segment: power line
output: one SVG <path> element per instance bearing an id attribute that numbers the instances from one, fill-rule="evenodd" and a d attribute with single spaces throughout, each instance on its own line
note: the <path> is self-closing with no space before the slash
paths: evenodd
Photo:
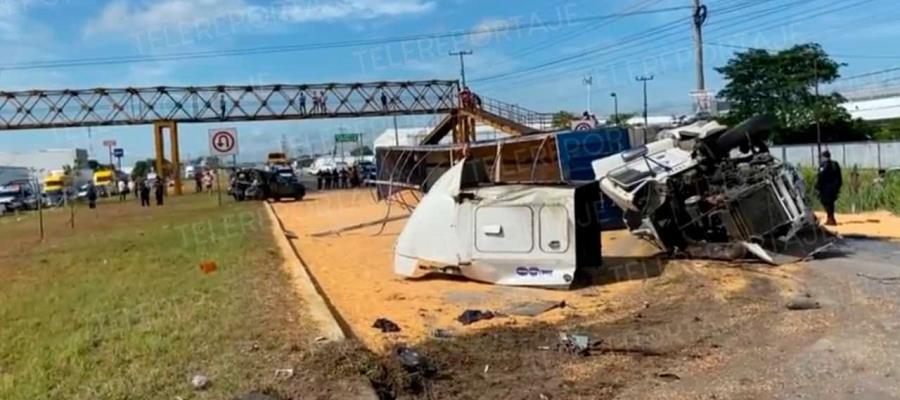
<path id="1" fill-rule="evenodd" d="M 780 13 L 787 9 L 801 5 L 808 5 L 814 1 L 797 1 L 790 3 L 776 6 L 746 14 L 739 15 L 729 18 L 713 21 L 709 26 L 718 25 L 726 25 L 719 28 L 710 30 L 709 33 L 716 33 L 726 29 L 741 25 L 743 23 L 754 23 L 756 30 L 762 30 L 769 29 L 774 26 L 779 26 L 785 23 L 779 19 L 765 27 L 760 27 L 761 18 L 771 15 Z M 857 6 L 875 0 L 863 0 L 836 8 L 828 8 L 843 3 L 841 0 L 837 0 L 811 10 L 806 10 L 793 14 L 788 17 L 792 22 L 809 20 L 819 16 L 840 11 L 848 8 Z M 673 41 L 668 43 L 663 43 L 650 49 L 636 51 L 630 54 L 642 54 L 657 48 L 664 48 L 679 41 Z M 548 74 L 561 74 L 566 72 L 557 69 L 553 71 L 548 71 Z M 747 7 L 746 2 L 742 8 L 738 8 L 733 11 L 741 11 Z M 657 41 L 666 37 L 674 36 L 671 33 L 660 38 L 656 38 Z M 625 63 L 625 61 L 611 64 L 610 67 Z M 738 24 L 729 24 L 733 20 L 739 20 Z M 713 15 L 721 15 L 724 13 L 719 12 Z M 824 11 L 809 13 L 812 11 L 824 10 Z M 614 52 L 603 54 L 607 55 Z M 515 82 L 521 82 L 520 79 Z"/>
<path id="2" fill-rule="evenodd" d="M 522 24 L 500 26 L 487 29 L 482 28 L 432 34 L 422 34 L 383 38 L 299 44 L 294 45 L 266 46 L 236 49 L 173 53 L 151 56 L 136 55 L 132 56 L 103 57 L 36 61 L 0 65 L 1 70 L 22 70 L 63 68 L 85 66 L 124 64 L 226 57 L 320 50 L 408 42 L 412 41 L 442 39 L 456 37 L 461 37 L 548 27 L 554 25 L 543 22 L 533 22 Z M 688 6 L 674 7 L 590 16 L 569 19 L 566 23 L 579 24 L 593 21 L 670 12 L 691 8 Z"/>
<path id="3" fill-rule="evenodd" d="M 584 61 L 590 64 L 591 60 L 577 60 L 582 57 L 604 50 L 610 50 L 598 55 L 608 56 L 622 49 L 615 49 L 635 41 L 634 46 L 638 47 L 650 41 L 657 42 L 666 38 L 676 36 L 680 33 L 678 24 L 683 20 L 688 21 L 693 17 L 686 17 L 627 37 L 615 44 L 603 46 L 569 57 L 564 60 L 557 59 L 554 63 L 560 64 L 557 68 L 577 62 Z M 528 75 L 538 70 L 545 69 L 546 65 L 539 65 L 517 71 L 480 78 L 476 81 L 497 81 L 515 79 L 515 75 Z M 732 6 L 717 15 L 726 15 L 731 12 L 735 12 L 772 0 L 750 1 Z M 583 67 L 577 66 L 563 70 L 555 69 L 544 74 L 557 74 L 566 72 Z M 740 15 L 733 18 L 744 19 L 751 16 Z M 709 25 L 713 26 L 724 21 L 720 20 Z M 801 3 L 807 0 L 798 0 L 797 3 Z"/>

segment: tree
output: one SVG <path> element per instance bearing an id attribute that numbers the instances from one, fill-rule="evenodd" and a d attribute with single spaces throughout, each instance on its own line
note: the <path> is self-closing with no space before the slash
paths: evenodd
<path id="1" fill-rule="evenodd" d="M 877 140 L 885 141 L 896 140 L 900 139 L 900 120 L 896 119 L 892 120 L 886 121 L 877 126 L 876 131 L 873 135 Z"/>
<path id="2" fill-rule="evenodd" d="M 572 121 L 576 119 L 575 114 L 567 111 L 560 111 L 552 115 L 552 126 L 555 128 L 570 128 Z"/>
<path id="3" fill-rule="evenodd" d="M 776 117 L 778 125 L 774 139 L 776 143 L 795 143 L 809 140 L 806 133 L 818 118 L 823 130 L 823 138 L 826 132 L 835 140 L 856 140 L 865 138 L 865 133 L 856 130 L 839 132 L 840 129 L 857 128 L 858 124 L 853 123 L 849 114 L 840 105 L 846 100 L 837 93 L 815 95 L 814 86 L 830 83 L 839 77 L 839 70 L 842 64 L 833 61 L 818 44 L 810 43 L 775 52 L 753 49 L 737 54 L 724 66 L 716 69 L 729 82 L 718 96 L 731 103 L 731 109 L 723 119 L 728 124 L 732 125 L 758 114 L 770 114 Z"/>
<path id="4" fill-rule="evenodd" d="M 156 168 L 156 159 L 148 159 L 136 162 L 132 171 L 132 177 L 136 178 L 139 177 L 146 177 L 148 173 L 149 173 Z M 172 177 L 172 167 L 173 167 L 171 162 L 165 159 L 163 161 L 163 172 L 162 176 L 168 177 Z"/>
<path id="5" fill-rule="evenodd" d="M 637 115 L 634 113 L 620 113 L 616 115 L 610 115 L 608 124 L 619 125 L 623 126 L 627 125 L 627 121 Z"/>

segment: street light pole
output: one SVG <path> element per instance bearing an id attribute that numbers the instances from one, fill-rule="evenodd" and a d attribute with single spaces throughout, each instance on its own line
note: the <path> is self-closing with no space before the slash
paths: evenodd
<path id="1" fill-rule="evenodd" d="M 814 112 L 817 136 L 817 160 L 819 165 L 821 165 L 822 149 L 822 141 L 819 106 L 819 88 L 818 59 L 814 59 L 814 79 L 815 101 Z"/>
<path id="2" fill-rule="evenodd" d="M 613 120 L 616 126 L 620 125 L 619 124 L 618 109 L 618 100 L 617 93 L 613 92 L 609 95 L 614 99 L 614 109 Z"/>
<path id="3" fill-rule="evenodd" d="M 587 88 L 587 96 L 588 106 L 587 110 L 589 114 L 593 114 L 592 109 L 593 111 L 592 102 L 592 96 L 593 76 L 589 75 L 583 78 L 583 83 Z"/>
<path id="4" fill-rule="evenodd" d="M 461 75 L 461 79 L 463 87 L 467 86 L 466 80 L 465 69 L 465 64 L 464 62 L 465 56 L 474 54 L 473 51 L 469 51 L 463 50 L 465 51 L 453 52 L 447 53 L 451 56 L 458 56 L 460 61 Z"/>

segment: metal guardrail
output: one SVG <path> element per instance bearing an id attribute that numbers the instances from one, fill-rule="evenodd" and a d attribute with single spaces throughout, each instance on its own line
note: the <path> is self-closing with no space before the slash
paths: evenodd
<path id="1" fill-rule="evenodd" d="M 504 102 L 495 99 L 482 97 L 482 109 L 491 113 L 527 126 L 532 127 L 538 130 L 550 130 L 553 125 L 553 114 L 537 112 L 517 105 Z"/>

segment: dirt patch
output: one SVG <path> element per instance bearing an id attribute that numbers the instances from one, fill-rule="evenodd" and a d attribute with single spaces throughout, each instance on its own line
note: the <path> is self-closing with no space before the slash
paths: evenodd
<path id="1" fill-rule="evenodd" d="M 667 261 L 653 257 L 654 249 L 625 232 L 604 233 L 605 269 L 587 275 L 574 291 L 559 291 L 502 287 L 461 280 L 433 277 L 417 280 L 402 280 L 392 272 L 392 246 L 405 221 L 397 221 L 335 236 L 311 238 L 308 234 L 401 214 L 373 201 L 369 191 L 315 193 L 308 202 L 275 204 L 276 209 L 288 229 L 298 234 L 295 244 L 325 291 L 363 346 L 348 355 L 337 372 L 362 374 L 376 382 L 385 398 L 452 398 L 456 399 L 513 398 L 602 399 L 628 395 L 634 387 L 654 388 L 678 385 L 683 388 L 728 365 L 735 357 L 766 345 L 761 340 L 817 332 L 827 325 L 828 312 L 814 311 L 799 316 L 784 309 L 784 300 L 803 292 L 804 266 L 793 265 L 775 269 L 766 266 L 686 261 Z M 537 317 L 502 317 L 463 326 L 454 319 L 466 308 L 497 310 L 512 304 L 534 301 L 565 301 L 567 307 L 551 310 Z M 412 346 L 434 362 L 439 372 L 434 378 L 418 379 L 399 366 L 391 350 L 403 345 Z M 580 356 L 556 351 L 560 332 L 585 334 L 600 346 L 591 356 Z M 384 334 L 370 326 L 379 317 L 386 317 L 400 325 L 400 333 Z M 443 334 L 435 338 L 434 331 L 440 329 Z"/>
<path id="2" fill-rule="evenodd" d="M 827 227 L 833 232 L 843 235 L 858 235 L 877 238 L 885 238 L 900 241 L 900 217 L 888 211 L 879 211 L 857 214 L 845 214 L 837 215 L 836 218 L 839 224 L 835 227 Z M 825 215 L 820 213 L 816 213 L 821 221 L 825 221 Z"/>

